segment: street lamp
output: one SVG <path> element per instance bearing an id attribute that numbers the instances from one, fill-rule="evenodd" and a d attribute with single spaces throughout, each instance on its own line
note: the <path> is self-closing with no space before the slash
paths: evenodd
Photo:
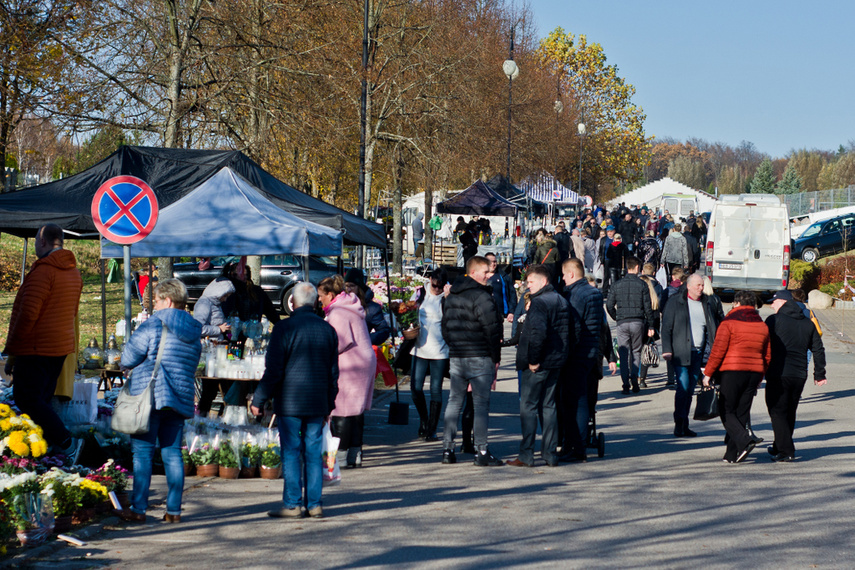
<path id="1" fill-rule="evenodd" d="M 503 71 L 508 78 L 509 82 L 508 126 L 507 159 L 506 177 L 510 183 L 511 177 L 510 173 L 511 165 L 511 143 L 512 129 L 511 125 L 512 115 L 512 86 L 513 80 L 517 78 L 519 74 L 519 67 L 513 59 L 513 36 L 512 34 L 511 44 L 510 59 L 504 61 L 502 67 Z"/>
<path id="2" fill-rule="evenodd" d="M 580 153 L 579 170 L 578 193 L 581 198 L 582 165 L 583 145 L 584 137 L 586 133 L 586 126 L 583 121 L 577 124 L 577 130 L 580 137 Z"/>

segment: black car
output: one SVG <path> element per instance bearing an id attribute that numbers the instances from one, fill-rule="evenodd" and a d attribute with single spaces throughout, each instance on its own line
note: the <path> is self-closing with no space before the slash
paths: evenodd
<path id="1" fill-rule="evenodd" d="M 844 251 L 855 249 L 855 214 L 851 213 L 824 220 L 815 222 L 808 227 L 797 239 L 793 240 L 791 256 L 811 263 L 816 262 L 819 258 Z"/>
<path id="2" fill-rule="evenodd" d="M 290 299 L 293 287 L 296 283 L 304 280 L 304 275 L 301 257 L 292 255 L 268 255 L 262 257 L 260 286 L 280 311 L 290 315 L 291 310 Z M 183 282 L 187 288 L 190 305 L 194 304 L 201 295 L 207 285 L 220 276 L 224 263 L 240 261 L 238 257 L 217 257 L 211 259 L 211 268 L 199 271 L 197 262 L 189 263 L 176 263 L 173 270 L 174 276 Z M 324 278 L 339 273 L 335 258 L 313 256 L 309 256 L 309 281 L 316 285 Z M 254 277 L 254 281 L 258 283 L 258 279 Z"/>

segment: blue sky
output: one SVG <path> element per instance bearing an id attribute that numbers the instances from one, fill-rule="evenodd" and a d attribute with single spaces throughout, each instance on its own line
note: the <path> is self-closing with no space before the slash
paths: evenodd
<path id="1" fill-rule="evenodd" d="M 692 136 L 737 146 L 743 139 L 753 142 L 760 151 L 779 158 L 798 148 L 833 150 L 855 138 L 855 1 L 729 0 L 527 0 L 532 10 L 539 35 L 543 37 L 558 26 L 575 35 L 583 34 L 603 46 L 609 64 L 618 65 L 619 74 L 638 89 L 633 101 L 643 108 L 647 116 L 645 130 L 658 137 L 669 136 L 682 140 Z M 508 0 L 521 7 L 524 0 Z"/>

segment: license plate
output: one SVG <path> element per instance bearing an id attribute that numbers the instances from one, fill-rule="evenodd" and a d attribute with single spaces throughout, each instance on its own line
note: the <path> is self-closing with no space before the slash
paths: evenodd
<path id="1" fill-rule="evenodd" d="M 737 270 L 741 270 L 742 268 L 742 264 L 730 263 L 719 263 L 719 269 Z"/>

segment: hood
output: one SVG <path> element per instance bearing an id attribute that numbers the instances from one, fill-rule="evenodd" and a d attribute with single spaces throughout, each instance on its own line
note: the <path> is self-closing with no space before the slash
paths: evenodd
<path id="1" fill-rule="evenodd" d="M 476 281 L 467 275 L 460 275 L 455 281 L 451 288 L 450 293 L 453 294 L 459 294 L 472 289 L 481 289 L 489 292 L 493 291 L 489 285 L 481 285 Z"/>
<path id="2" fill-rule="evenodd" d="M 539 245 L 542 247 L 547 247 L 552 248 L 556 246 L 556 242 L 552 239 L 551 238 L 547 238 Z"/>
<path id="3" fill-rule="evenodd" d="M 740 306 L 732 309 L 726 316 L 724 320 L 729 321 L 752 322 L 764 322 L 754 307 L 746 306 Z"/>
<path id="4" fill-rule="evenodd" d="M 789 300 L 779 309 L 777 314 L 786 316 L 795 319 L 804 319 L 806 318 L 801 308 L 797 305 L 795 301 Z"/>
<path id="5" fill-rule="evenodd" d="M 421 212 L 420 212 L 416 215 L 415 220 L 421 220 L 424 218 L 424 214 Z"/>
<path id="6" fill-rule="evenodd" d="M 228 293 L 234 293 L 235 289 L 234 285 L 229 279 L 217 279 L 209 284 L 202 293 L 201 297 L 213 297 L 215 300 L 220 298 Z"/>
<path id="7" fill-rule="evenodd" d="M 198 341 L 201 337 L 202 325 L 185 311 L 173 308 L 167 308 L 156 311 L 152 317 L 157 319 L 166 324 L 170 332 L 174 333 L 178 338 L 184 342 Z"/>
<path id="8" fill-rule="evenodd" d="M 60 249 L 49 254 L 45 257 L 37 260 L 33 265 L 33 269 L 38 265 L 50 265 L 58 269 L 65 270 L 76 269 L 76 259 L 74 255 L 70 250 Z"/>
<path id="9" fill-rule="evenodd" d="M 336 296 L 330 304 L 326 307 L 324 309 L 325 314 L 328 314 L 332 309 L 345 310 L 358 314 L 362 318 L 366 317 L 364 308 L 356 295 L 344 291 L 337 296 Z"/>

